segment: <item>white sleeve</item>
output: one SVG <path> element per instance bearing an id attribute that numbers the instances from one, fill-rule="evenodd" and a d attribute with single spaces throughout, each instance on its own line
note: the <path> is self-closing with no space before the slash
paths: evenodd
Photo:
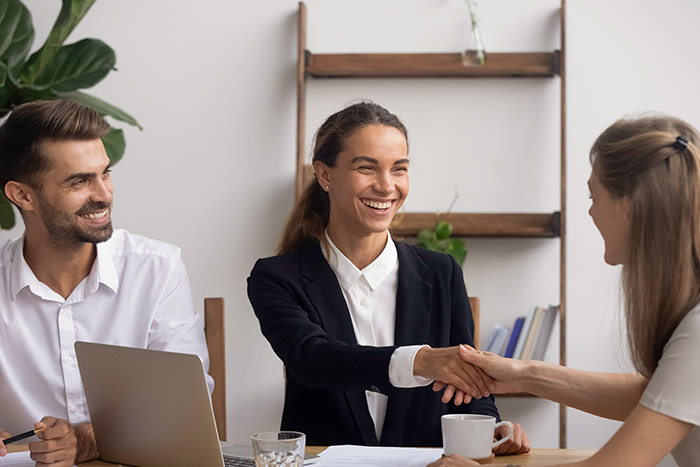
<path id="1" fill-rule="evenodd" d="M 640 400 L 640 404 L 650 409 L 696 426 L 700 424 L 700 368 L 697 363 L 700 353 L 700 309 L 696 308 L 687 314 L 678 326 L 665 346 L 660 360 Z"/>
<path id="2" fill-rule="evenodd" d="M 208 375 L 209 367 L 209 358 L 201 315 L 194 308 L 188 276 L 182 259 L 178 256 L 173 265 L 160 296 L 149 334 L 148 349 L 178 352 L 198 355 L 202 361 L 210 394 L 214 391 L 214 379 Z"/>
<path id="3" fill-rule="evenodd" d="M 413 374 L 413 367 L 415 356 L 420 349 L 424 347 L 430 347 L 427 345 L 413 345 L 411 346 L 403 346 L 396 349 L 392 354 L 389 366 L 389 379 L 391 384 L 398 388 L 409 388 L 427 386 L 434 381 Z"/>

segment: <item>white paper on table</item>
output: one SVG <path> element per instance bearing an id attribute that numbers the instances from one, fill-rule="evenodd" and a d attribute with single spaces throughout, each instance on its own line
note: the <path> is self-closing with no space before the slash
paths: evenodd
<path id="1" fill-rule="evenodd" d="M 35 461 L 30 458 L 30 451 L 23 451 L 21 452 L 15 452 L 9 453 L 4 457 L 0 457 L 0 466 L 5 467 L 11 466 L 14 467 L 35 467 L 36 464 Z"/>
<path id="2" fill-rule="evenodd" d="M 315 464 L 315 467 L 352 467 L 356 466 L 373 467 L 423 467 L 439 458 L 444 451 L 440 448 L 408 448 L 341 445 L 339 446 L 331 446 L 319 454 L 321 460 Z"/>

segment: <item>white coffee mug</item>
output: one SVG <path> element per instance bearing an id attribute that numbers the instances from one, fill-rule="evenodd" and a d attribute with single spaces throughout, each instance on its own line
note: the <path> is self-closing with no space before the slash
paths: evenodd
<path id="1" fill-rule="evenodd" d="M 445 455 L 457 454 L 464 457 L 474 459 L 481 459 L 490 457 L 492 449 L 513 437 L 513 426 L 510 422 L 504 421 L 497 423 L 494 417 L 486 415 L 458 414 L 445 414 L 441 418 L 443 445 Z M 503 425 L 510 426 L 510 432 L 497 442 L 493 442 L 495 429 Z"/>

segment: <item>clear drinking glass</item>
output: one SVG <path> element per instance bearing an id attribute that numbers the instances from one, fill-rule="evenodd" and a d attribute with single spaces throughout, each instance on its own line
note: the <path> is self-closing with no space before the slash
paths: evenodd
<path id="1" fill-rule="evenodd" d="M 305 435 L 299 432 L 283 431 L 273 431 L 254 434 L 251 438 L 253 447 L 256 467 L 302 467 L 304 458 L 305 442 Z"/>

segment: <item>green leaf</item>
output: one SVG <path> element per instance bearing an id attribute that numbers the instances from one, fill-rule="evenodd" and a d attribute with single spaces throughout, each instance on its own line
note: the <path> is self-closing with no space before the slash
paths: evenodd
<path id="1" fill-rule="evenodd" d="M 62 7 L 51 31 L 45 42 L 39 50 L 32 54 L 22 70 L 22 81 L 32 85 L 37 78 L 58 52 L 66 39 L 96 0 L 62 0 Z"/>
<path id="2" fill-rule="evenodd" d="M 462 267 L 467 257 L 467 251 L 463 240 L 458 238 L 454 238 L 449 240 L 445 248 L 445 252 L 454 258 L 457 263 Z"/>
<path id="3" fill-rule="evenodd" d="M 34 39 L 34 31 L 31 14 L 25 6 L 18 0 L 3 0 L 0 4 L 0 58 L 16 75 L 20 72 L 30 50 Z"/>
<path id="4" fill-rule="evenodd" d="M 75 91 L 76 92 L 59 93 L 59 98 L 76 101 L 94 109 L 102 116 L 109 116 L 129 124 L 137 127 L 141 130 L 143 129 L 133 116 L 118 108 L 96 97 L 81 92 Z"/>
<path id="5" fill-rule="evenodd" d="M 115 164 L 124 156 L 126 143 L 123 133 L 123 130 L 113 128 L 110 132 L 102 138 L 105 150 L 113 166 Z"/>
<path id="6" fill-rule="evenodd" d="M 90 87 L 102 80 L 116 64 L 116 56 L 113 50 L 103 42 L 95 39 L 85 39 L 76 43 L 61 47 L 52 60 L 48 63 L 40 74 L 36 76 L 30 87 L 36 89 L 45 89 L 50 88 L 56 92 L 67 92 Z"/>
<path id="7" fill-rule="evenodd" d="M 451 224 L 445 221 L 438 221 L 435 226 L 434 229 L 436 237 L 439 240 L 446 239 L 452 234 L 453 228 Z"/>
<path id="8" fill-rule="evenodd" d="M 13 209 L 11 204 L 6 198 L 3 194 L 0 194 L 0 228 L 4 229 L 8 229 L 12 228 L 15 224 L 15 217 Z"/>
<path id="9" fill-rule="evenodd" d="M 7 77 L 8 72 L 7 67 L 4 62 L 0 61 L 0 87 L 4 87 Z"/>
<path id="10" fill-rule="evenodd" d="M 420 230 L 417 236 L 417 243 L 418 243 L 420 247 L 422 245 L 419 244 L 429 242 L 433 242 L 436 240 L 433 231 L 426 229 Z"/>

